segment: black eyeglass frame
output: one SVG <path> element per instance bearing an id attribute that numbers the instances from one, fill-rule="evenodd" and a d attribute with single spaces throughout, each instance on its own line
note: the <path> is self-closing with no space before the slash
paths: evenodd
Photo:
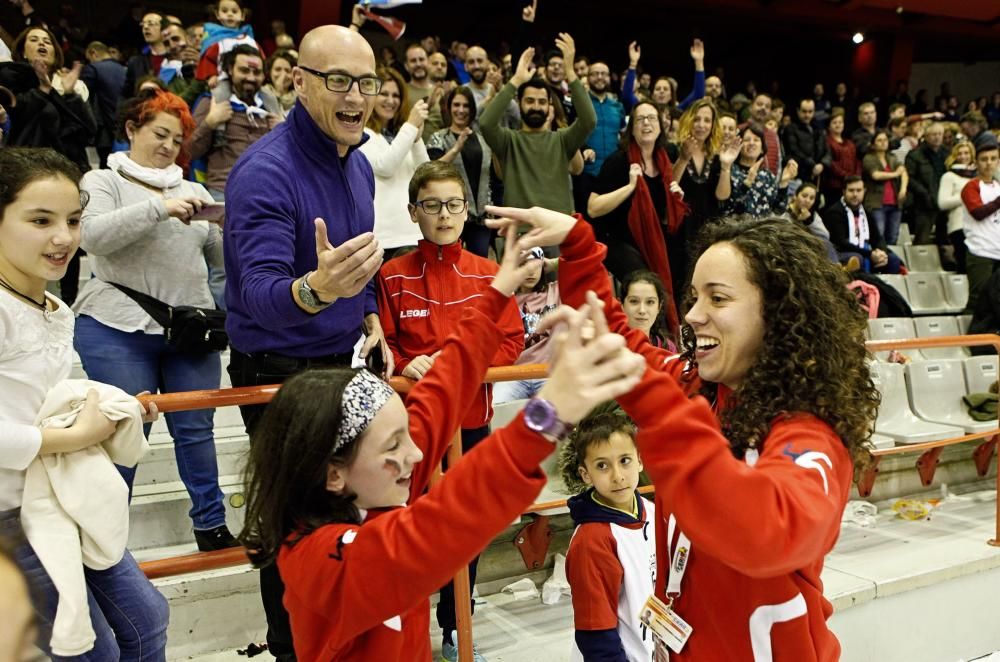
<path id="1" fill-rule="evenodd" d="M 450 214 L 457 214 L 461 213 L 467 209 L 469 204 L 468 200 L 464 198 L 451 198 L 447 200 L 439 200 L 435 198 L 421 200 L 417 201 L 413 204 L 421 209 L 426 213 L 432 215 L 440 214 L 441 210 L 447 208 Z M 430 203 L 435 203 L 442 206 L 435 211 L 432 211 L 426 208 L 426 205 Z M 459 200 L 462 204 L 461 208 L 456 210 L 451 209 L 449 205 Z"/>
<path id="2" fill-rule="evenodd" d="M 353 76 L 345 71 L 335 71 L 323 72 L 299 65 L 299 69 L 324 79 L 324 84 L 327 90 L 336 93 L 347 93 L 357 82 L 359 93 L 365 96 L 378 96 L 384 81 L 373 75 Z M 342 90 L 332 89 L 330 81 L 330 77 L 336 75 L 351 79 L 346 88 Z M 367 93 L 362 90 L 362 80 L 373 80 L 378 82 L 374 91 L 375 92 Z"/>

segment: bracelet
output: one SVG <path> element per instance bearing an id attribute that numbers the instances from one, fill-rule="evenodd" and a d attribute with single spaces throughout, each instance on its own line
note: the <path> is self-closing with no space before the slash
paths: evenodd
<path id="1" fill-rule="evenodd" d="M 352 22 L 350 26 L 355 27 L 359 29 L 361 28 L 363 24 L 360 24 Z"/>

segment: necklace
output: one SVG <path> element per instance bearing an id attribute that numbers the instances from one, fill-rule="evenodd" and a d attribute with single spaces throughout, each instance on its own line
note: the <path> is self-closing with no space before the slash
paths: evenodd
<path id="1" fill-rule="evenodd" d="M 32 304 L 41 310 L 46 321 L 49 321 L 49 311 L 47 301 L 44 297 L 41 303 L 31 297 L 19 291 L 12 286 L 4 279 L 0 277 L 0 286 L 22 299 Z"/>

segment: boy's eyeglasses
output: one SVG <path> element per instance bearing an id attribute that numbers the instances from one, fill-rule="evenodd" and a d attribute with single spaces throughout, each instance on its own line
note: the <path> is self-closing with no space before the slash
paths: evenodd
<path id="1" fill-rule="evenodd" d="M 427 199 L 413 203 L 427 214 L 434 215 L 439 214 L 443 207 L 447 209 L 449 213 L 458 214 L 466 210 L 468 204 L 467 200 L 460 198 L 454 198 L 444 201 L 436 199 Z"/>
<path id="2" fill-rule="evenodd" d="M 368 75 L 357 77 L 341 72 L 322 72 L 299 65 L 299 68 L 307 72 L 324 79 L 326 87 L 330 92 L 347 93 L 356 81 L 357 82 L 360 93 L 367 96 L 374 96 L 378 94 L 383 84 L 382 80 L 374 76 Z"/>

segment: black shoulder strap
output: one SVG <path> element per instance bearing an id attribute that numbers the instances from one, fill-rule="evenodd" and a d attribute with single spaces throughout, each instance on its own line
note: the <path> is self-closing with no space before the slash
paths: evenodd
<path id="1" fill-rule="evenodd" d="M 164 328 L 169 328 L 172 315 L 172 307 L 169 305 L 147 294 L 140 292 L 119 284 L 109 282 L 136 302 L 150 317 Z"/>

